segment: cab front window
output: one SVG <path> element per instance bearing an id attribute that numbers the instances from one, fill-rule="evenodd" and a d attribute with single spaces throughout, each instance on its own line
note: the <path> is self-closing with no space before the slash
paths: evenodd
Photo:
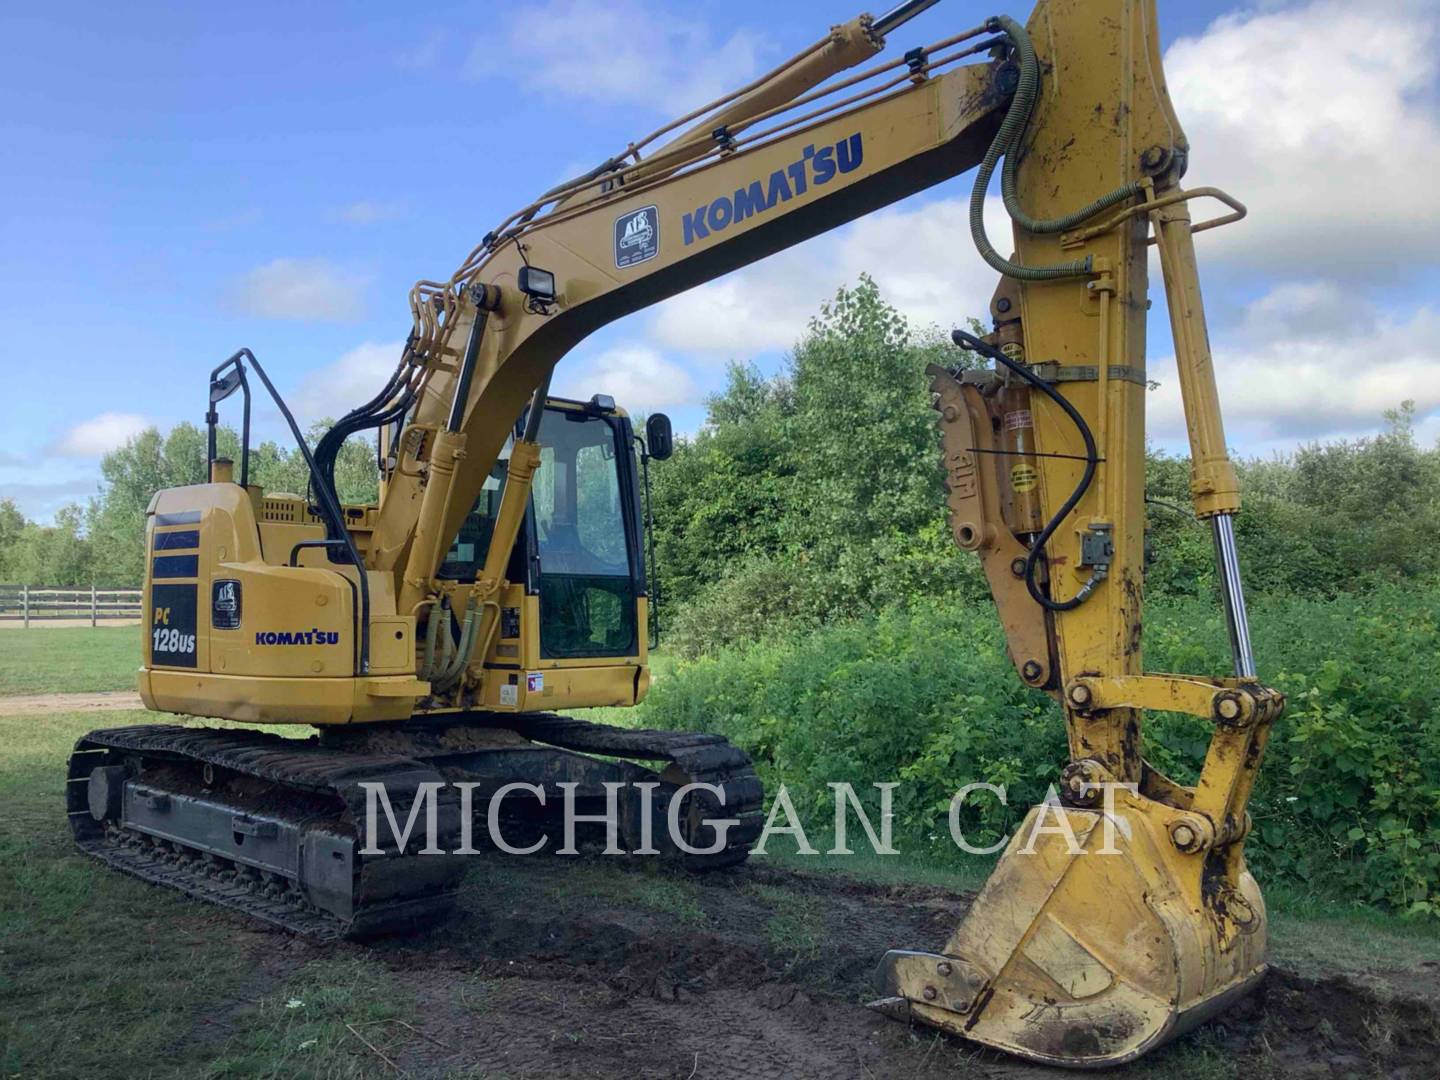
<path id="1" fill-rule="evenodd" d="M 548 409 L 540 425 L 541 463 L 534 479 L 533 502 L 541 611 L 541 652 L 548 658 L 631 655 L 636 651 L 636 590 L 628 521 L 634 521 L 621 480 L 619 455 L 631 453 L 629 445 L 622 445 L 620 427 L 605 418 L 585 413 Z"/>

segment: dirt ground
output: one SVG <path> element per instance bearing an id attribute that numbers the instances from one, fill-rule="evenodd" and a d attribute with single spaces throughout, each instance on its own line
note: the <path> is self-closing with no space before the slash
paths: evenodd
<path id="1" fill-rule="evenodd" d="M 698 879 L 627 868 L 534 858 L 514 859 L 472 872 L 458 916 L 420 935 L 362 944 L 316 945 L 227 914 L 206 914 L 196 931 L 252 954 L 257 995 L 284 984 L 290 974 L 320 956 L 377 958 L 416 1000 L 411 1020 L 379 1022 L 353 1033 L 374 1059 L 378 1075 L 632 1078 L 1055 1077 L 1062 1073 L 1023 1064 L 923 1028 L 906 1026 L 866 1009 L 874 963 L 887 947 L 939 947 L 964 913 L 970 896 L 931 887 L 874 885 L 829 873 L 803 872 L 759 864 Z M 1130 1076 L 1359 1077 L 1434 1078 L 1440 1056 L 1440 970 L 1432 967 L 1397 980 L 1306 977 L 1275 968 L 1262 990 L 1204 1029 L 1117 1074 Z M 205 1031 L 186 1034 L 224 1042 L 230 1020 L 211 1016 Z"/>
<path id="2" fill-rule="evenodd" d="M 133 691 L 101 691 L 97 692 L 28 694 L 0 696 L 0 716 L 41 715 L 52 712 L 96 712 L 120 710 L 131 710 L 144 708 L 139 695 Z"/>

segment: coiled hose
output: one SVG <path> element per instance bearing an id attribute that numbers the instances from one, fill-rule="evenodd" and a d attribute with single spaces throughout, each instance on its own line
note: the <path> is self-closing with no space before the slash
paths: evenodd
<path id="1" fill-rule="evenodd" d="M 1042 607 L 1053 612 L 1064 612 L 1077 608 L 1088 599 L 1106 575 L 1097 568 L 1074 597 L 1063 601 L 1054 600 L 1040 589 L 1036 576 L 1036 564 L 1046 545 L 1055 532 L 1077 505 L 1090 487 L 1100 460 L 1096 443 L 1089 425 L 1075 407 L 1049 383 L 1039 377 L 1025 365 L 1012 360 L 1001 351 L 982 340 L 957 328 L 952 331 L 952 340 L 959 347 L 977 352 L 992 359 L 1040 391 L 1057 404 L 1077 428 L 1085 447 L 1085 463 L 1081 478 L 1069 496 L 1030 544 L 1024 561 L 1023 576 L 1029 594 Z"/>
<path id="2" fill-rule="evenodd" d="M 1031 218 L 1020 205 L 1016 187 L 1020 145 L 1038 97 L 1040 80 L 1039 62 L 1024 26 L 1006 16 L 994 16 L 986 21 L 987 32 L 1004 34 L 1012 44 L 1019 62 L 1019 79 L 1008 110 L 978 169 L 969 207 L 970 230 L 980 257 L 1001 274 L 1022 281 L 1046 281 L 1084 275 L 1092 271 L 1091 257 L 1047 266 L 1025 266 L 1002 257 L 989 241 L 984 225 L 984 212 L 987 190 L 997 164 L 1004 158 L 1001 180 L 1002 199 L 1011 218 L 1024 229 L 1035 234 L 1051 234 L 1071 229 L 1103 210 L 1141 194 L 1143 189 L 1138 182 L 1128 183 L 1104 195 L 1078 210 L 1053 220 Z"/>

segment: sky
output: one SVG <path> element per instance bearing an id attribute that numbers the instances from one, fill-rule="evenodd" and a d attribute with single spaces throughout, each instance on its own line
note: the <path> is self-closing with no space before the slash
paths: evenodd
<path id="1" fill-rule="evenodd" d="M 463 6 L 419 19 L 395 3 L 84 3 L 4 6 L 0 14 L 0 375 L 0 492 L 37 520 L 97 492 L 99 457 L 147 426 L 203 420 L 207 371 L 242 345 L 255 350 L 303 421 L 337 415 L 372 395 L 393 366 L 409 322 L 407 291 L 416 278 L 444 278 L 491 227 L 542 190 L 592 166 L 675 114 L 745 82 L 857 13 L 841 0 L 554 0 Z M 1384 411 L 1413 399 L 1427 444 L 1440 433 L 1440 0 L 1159 1 L 1167 78 L 1193 152 L 1186 185 L 1217 184 L 1249 204 L 1247 221 L 1196 237 L 1229 441 L 1236 453 L 1265 457 L 1310 441 L 1361 437 L 1382 428 Z M 964 212 L 972 178 L 965 176 L 609 326 L 576 348 L 557 368 L 555 392 L 582 397 L 605 391 L 633 411 L 667 410 L 681 431 L 696 431 L 732 359 L 775 372 L 821 302 L 865 271 L 915 324 L 948 326 L 985 311 L 995 278 L 971 251 Z M 1168 328 L 1158 297 L 1151 317 L 1149 435 L 1158 448 L 1185 449 Z M 946 0 L 892 35 L 887 57 L 977 23 L 992 11 L 975 0 Z"/>

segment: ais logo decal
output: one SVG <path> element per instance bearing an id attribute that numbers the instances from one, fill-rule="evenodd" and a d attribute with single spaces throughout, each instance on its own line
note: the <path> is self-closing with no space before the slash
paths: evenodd
<path id="1" fill-rule="evenodd" d="M 215 580 L 212 586 L 212 628 L 219 630 L 228 630 L 237 629 L 241 626 L 242 608 L 241 582 L 233 579 Z"/>
<path id="2" fill-rule="evenodd" d="M 620 217 L 615 224 L 615 260 L 617 268 L 623 269 L 656 257 L 659 251 L 659 217 L 657 207 L 652 205 L 628 213 Z"/>
<path id="3" fill-rule="evenodd" d="M 850 173 L 861 166 L 864 152 L 862 134 L 856 133 L 831 145 L 805 147 L 802 158 L 783 169 L 776 170 L 764 181 L 758 179 L 728 196 L 723 195 L 683 216 L 682 223 L 683 243 L 687 246 L 716 232 L 722 232 L 733 224 L 768 211 L 778 204 L 805 194 L 811 186 L 819 187 L 828 184 L 839 174 Z"/>

